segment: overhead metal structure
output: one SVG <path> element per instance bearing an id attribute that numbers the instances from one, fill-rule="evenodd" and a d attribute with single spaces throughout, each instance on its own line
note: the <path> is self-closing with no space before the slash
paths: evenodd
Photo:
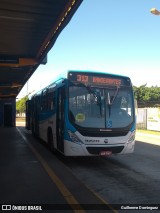
<path id="1" fill-rule="evenodd" d="M 23 86 L 41 63 L 45 63 L 47 54 L 54 44 L 58 36 L 63 29 L 68 23 L 83 0 L 0 0 L 0 98 L 16 98 Z"/>

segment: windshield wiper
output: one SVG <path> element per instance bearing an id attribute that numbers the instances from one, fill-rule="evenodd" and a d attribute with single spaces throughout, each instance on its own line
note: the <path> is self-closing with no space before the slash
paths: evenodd
<path id="1" fill-rule="evenodd" d="M 110 95 L 109 91 L 107 95 L 108 104 L 109 118 L 111 114 L 111 107 L 113 104 L 116 98 L 118 93 L 119 87 L 117 86 L 116 90 L 112 99 L 111 101 Z"/>
<path id="2" fill-rule="evenodd" d="M 117 87 L 113 97 L 111 101 L 110 95 L 109 91 L 107 96 L 109 97 L 107 97 L 108 103 L 108 105 L 112 105 L 113 104 L 118 93 L 119 87 Z"/>

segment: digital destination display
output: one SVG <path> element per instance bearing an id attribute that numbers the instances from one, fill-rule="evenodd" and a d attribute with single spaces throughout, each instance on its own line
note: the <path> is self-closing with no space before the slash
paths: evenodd
<path id="1" fill-rule="evenodd" d="M 117 76 L 106 74 L 91 73 L 75 72 L 69 72 L 68 79 L 69 77 L 69 80 L 75 83 L 82 83 L 86 85 L 101 85 L 106 86 L 104 85 L 119 86 L 130 86 L 130 79 L 126 77 Z"/>

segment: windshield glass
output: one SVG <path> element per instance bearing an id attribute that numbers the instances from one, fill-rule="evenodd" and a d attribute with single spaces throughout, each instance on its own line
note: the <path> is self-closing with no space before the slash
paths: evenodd
<path id="1" fill-rule="evenodd" d="M 118 87 L 99 88 L 93 87 L 79 86 L 69 86 L 69 118 L 71 122 L 81 127 L 94 128 L 122 128 L 128 126 L 133 120 L 133 97 L 131 88 L 125 87 L 118 88 Z"/>

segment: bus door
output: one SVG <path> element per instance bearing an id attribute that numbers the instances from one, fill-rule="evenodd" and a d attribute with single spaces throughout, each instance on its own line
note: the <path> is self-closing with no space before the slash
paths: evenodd
<path id="1" fill-rule="evenodd" d="M 36 101 L 35 116 L 35 121 L 36 119 L 35 124 L 35 133 L 38 138 L 39 136 L 39 118 L 40 104 L 40 96 L 37 96 L 35 100 Z"/>
<path id="2" fill-rule="evenodd" d="M 29 131 L 31 128 L 31 100 L 27 100 L 26 103 L 26 127 Z"/>
<path id="3" fill-rule="evenodd" d="M 62 87 L 58 89 L 58 104 L 57 109 L 58 107 L 57 114 L 57 131 L 56 129 L 57 133 L 57 149 L 64 153 L 64 93 L 65 95 L 64 90 L 66 88 Z"/>
<path id="4" fill-rule="evenodd" d="M 39 119 L 40 103 L 39 98 L 37 95 L 36 98 L 35 96 L 33 100 L 34 104 L 33 102 L 32 115 L 32 134 L 37 137 L 39 137 Z"/>

